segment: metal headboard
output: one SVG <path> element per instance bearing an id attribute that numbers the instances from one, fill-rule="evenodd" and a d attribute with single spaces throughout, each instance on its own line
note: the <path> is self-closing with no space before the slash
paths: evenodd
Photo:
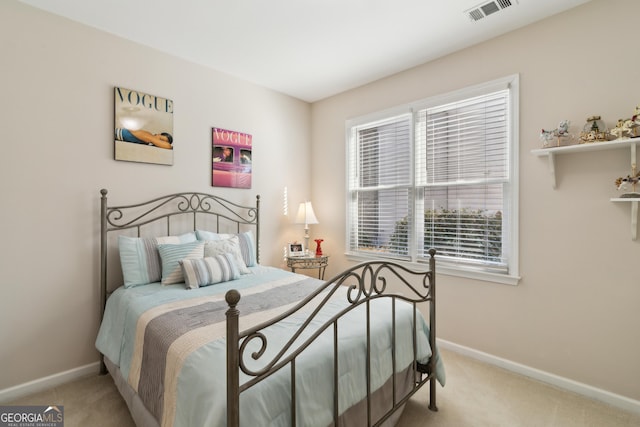
<path id="1" fill-rule="evenodd" d="M 149 235 L 149 237 L 173 234 L 172 226 L 177 223 L 184 226 L 188 221 L 191 232 L 199 228 L 217 232 L 240 232 L 245 228 L 255 227 L 256 253 L 256 260 L 260 262 L 260 232 L 259 215 L 260 195 L 256 196 L 256 206 L 243 206 L 217 196 L 205 193 L 189 192 L 172 194 L 156 198 L 145 202 L 124 206 L 108 206 L 107 189 L 101 189 L 101 218 L 100 257 L 101 269 L 100 273 L 101 319 L 104 314 L 104 309 L 108 292 L 108 237 L 111 233 L 134 229 L 138 237 L 142 236 L 142 229 L 160 225 L 163 229 L 162 234 Z M 222 230 L 223 225 L 226 229 Z"/>

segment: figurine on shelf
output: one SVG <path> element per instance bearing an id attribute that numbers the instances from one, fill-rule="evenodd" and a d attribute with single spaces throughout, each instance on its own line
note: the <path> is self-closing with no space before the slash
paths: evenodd
<path id="1" fill-rule="evenodd" d="M 550 141 L 557 139 L 557 146 L 561 146 L 560 142 L 561 138 L 571 137 L 568 131 L 570 123 L 570 120 L 564 120 L 559 123 L 557 128 L 552 130 L 548 130 L 542 129 L 541 131 L 540 138 L 543 142 L 543 147 L 550 147 Z"/>
<path id="2" fill-rule="evenodd" d="M 640 172 L 636 172 L 636 165 L 635 162 L 632 166 L 632 174 L 625 177 L 620 177 L 616 179 L 615 184 L 618 190 L 626 190 L 628 184 L 632 184 L 632 192 L 621 195 L 621 198 L 640 198 L 640 193 L 636 193 L 636 186 L 640 181 Z"/>
<path id="3" fill-rule="evenodd" d="M 610 139 L 611 134 L 607 129 L 605 124 L 603 120 L 601 120 L 601 116 L 592 116 L 587 119 L 587 123 L 584 125 L 583 130 L 580 134 L 580 140 L 584 143 L 588 143 L 606 141 Z"/>
<path id="4" fill-rule="evenodd" d="M 323 254 L 321 246 L 321 244 L 323 241 L 323 239 L 315 239 L 315 241 L 317 245 L 315 255 L 318 257 L 322 256 Z"/>
<path id="5" fill-rule="evenodd" d="M 625 119 L 619 119 L 616 126 L 609 132 L 617 138 L 629 137 L 632 131 L 631 129 L 632 123 L 633 123 L 631 119 L 623 120 Z"/>
<path id="6" fill-rule="evenodd" d="M 636 106 L 633 116 L 629 119 L 622 119 L 618 120 L 617 126 L 609 132 L 614 135 L 618 138 L 628 137 L 629 138 L 634 138 L 640 136 L 640 106 Z"/>

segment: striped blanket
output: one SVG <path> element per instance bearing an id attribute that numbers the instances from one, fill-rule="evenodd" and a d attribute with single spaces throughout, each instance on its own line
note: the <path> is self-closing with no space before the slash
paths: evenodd
<path id="1" fill-rule="evenodd" d="M 183 285 L 164 286 L 157 284 L 117 290 L 109 299 L 96 344 L 97 348 L 118 366 L 130 385 L 139 395 L 147 409 L 163 427 L 185 427 L 198 425 L 221 426 L 226 425 L 226 372 L 225 313 L 228 308 L 223 296 L 228 289 L 237 288 L 243 296 L 239 304 L 241 331 L 262 322 L 291 307 L 317 288 L 321 282 L 304 276 L 266 267 L 257 267 L 241 279 L 195 290 L 185 290 Z M 333 369 L 333 336 L 332 332 L 322 334 L 297 361 L 296 390 L 298 397 L 299 425 L 330 425 L 332 418 L 332 376 L 325 373 Z M 290 425 L 289 371 L 283 370 L 241 395 L 241 425 Z M 340 411 L 362 400 L 366 389 L 364 350 L 364 322 L 355 316 L 340 322 Z M 375 316 L 380 319 L 374 329 L 386 330 L 371 342 L 379 356 L 373 362 L 372 388 L 380 386 L 393 374 L 388 354 L 390 319 L 382 320 L 385 316 Z M 247 361 L 253 369 L 259 367 L 273 356 L 306 319 L 303 314 L 270 327 L 266 332 L 269 345 L 261 361 Z M 332 301 L 324 308 L 317 321 L 317 327 L 345 306 L 344 293 L 338 292 Z M 398 339 L 410 339 L 410 335 L 402 331 L 403 327 L 411 331 L 411 310 L 396 310 L 407 314 L 397 322 Z M 398 372 L 411 363 L 413 348 L 407 344 L 409 350 L 398 355 Z M 418 346 L 420 356 L 425 362 L 431 354 L 426 336 L 420 335 Z M 313 333 L 311 328 L 300 339 Z M 241 375 L 241 382 L 248 380 Z M 375 310 L 387 310 L 381 306 Z"/>

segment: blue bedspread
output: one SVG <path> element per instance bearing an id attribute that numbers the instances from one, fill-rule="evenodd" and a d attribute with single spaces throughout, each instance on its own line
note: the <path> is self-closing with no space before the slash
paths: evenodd
<path id="1" fill-rule="evenodd" d="M 257 266 L 241 279 L 197 289 L 186 290 L 183 284 L 163 286 L 158 283 L 127 289 L 119 288 L 109 298 L 96 343 L 97 349 L 118 366 L 131 387 L 138 392 L 149 411 L 156 416 L 161 426 L 187 427 L 194 426 L 226 426 L 226 370 L 225 313 L 228 308 L 223 296 L 229 289 L 238 289 L 242 296 L 238 308 L 241 314 L 240 329 L 244 330 L 271 318 L 314 290 L 322 282 L 304 276 L 273 268 Z M 330 327 L 296 361 L 297 426 L 326 426 L 333 422 L 333 375 L 333 340 L 333 331 Z M 366 397 L 366 328 L 365 306 L 360 306 L 339 322 L 339 413 Z M 267 425 L 278 426 L 290 425 L 290 370 L 286 368 L 241 394 L 241 426 Z M 392 374 L 391 343 L 391 299 L 372 300 L 372 335 L 371 390 L 379 389 Z M 413 361 L 413 306 L 398 302 L 396 306 L 396 373 L 405 370 Z M 266 332 L 269 345 L 260 361 L 246 360 L 250 368 L 259 368 L 272 358 L 304 321 L 307 316 L 300 314 L 272 326 Z M 313 321 L 311 329 L 303 334 L 299 342 L 309 336 L 329 318 L 347 306 L 344 288 L 338 292 Z M 425 364 L 431 355 L 428 339 L 428 330 L 423 318 L 418 315 L 417 359 Z M 438 357 L 437 378 L 442 385 L 445 379 L 443 365 Z M 241 384 L 248 379 L 241 373 Z"/>

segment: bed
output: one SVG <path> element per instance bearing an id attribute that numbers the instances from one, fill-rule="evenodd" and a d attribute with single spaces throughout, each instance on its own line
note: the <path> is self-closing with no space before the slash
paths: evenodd
<path id="1" fill-rule="evenodd" d="M 427 382 L 430 387 L 429 409 L 436 411 L 436 381 L 445 385 L 445 371 L 435 344 L 435 251 L 431 249 L 429 262 L 423 271 L 413 271 L 395 263 L 380 261 L 361 263 L 325 281 L 260 264 L 260 197 L 253 206 L 243 206 L 211 194 L 193 192 L 173 194 L 126 206 L 110 206 L 104 188 L 101 192 L 100 272 L 101 324 L 95 345 L 101 354 L 101 373 L 110 372 L 138 427 L 249 426 L 350 426 L 395 425 L 407 400 Z"/>

